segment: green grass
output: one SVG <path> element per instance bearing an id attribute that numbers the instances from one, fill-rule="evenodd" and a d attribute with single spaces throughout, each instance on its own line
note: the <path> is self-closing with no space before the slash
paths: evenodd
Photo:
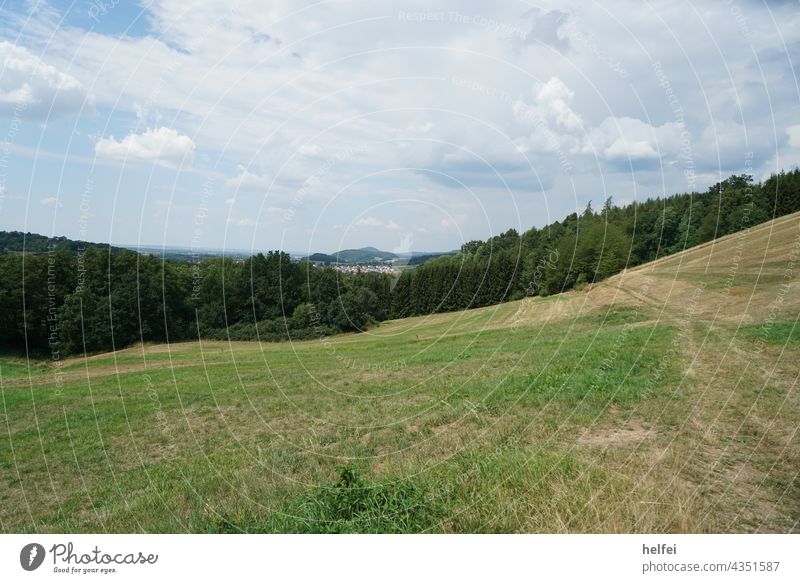
<path id="1" fill-rule="evenodd" d="M 796 461 L 784 416 L 796 419 L 792 388 L 777 370 L 765 386 L 756 361 L 747 366 L 719 366 L 712 357 L 731 353 L 728 344 L 743 338 L 750 350 L 756 338 L 796 350 L 798 335 L 788 322 L 739 329 L 718 327 L 666 317 L 654 322 L 651 311 L 616 305 L 545 323 L 517 322 L 519 301 L 490 308 L 389 322 L 371 331 L 292 343 L 210 342 L 138 347 L 59 364 L 0 355 L 0 532 L 692 532 L 791 528 L 797 509 Z M 758 515 L 742 513 L 741 504 L 756 492 L 777 509 L 765 527 Z M 744 466 L 769 478 L 730 492 Z M 553 305 L 549 298 L 525 304 L 529 314 Z"/>
<path id="2" fill-rule="evenodd" d="M 541 458 L 535 443 L 518 444 L 494 461 L 495 470 L 481 466 L 474 452 L 492 449 L 516 429 L 536 424 L 552 427 L 564 422 L 591 423 L 612 407 L 625 409 L 663 394 L 669 375 L 652 387 L 647 374 L 675 333 L 669 326 L 631 328 L 627 314 L 595 316 L 579 319 L 569 324 L 491 330 L 492 312 L 485 311 L 455 320 L 410 326 L 396 333 L 379 328 L 378 335 L 348 335 L 293 344 L 211 343 L 128 349 L 119 353 L 68 362 L 61 367 L 63 386 L 57 386 L 51 369 L 3 359 L 2 405 L 11 438 L 0 441 L 0 467 L 5 483 L 2 493 L 2 528 L 7 531 L 256 531 L 393 532 L 467 530 L 494 513 L 486 501 L 473 508 L 477 487 L 509 488 L 498 465 Z M 540 480 L 539 461 L 508 478 Z M 358 469 L 347 488 L 334 486 L 343 466 Z M 469 482 L 449 487 L 473 463 L 481 470 Z M 453 522 L 454 508 L 464 508 L 469 522 Z M 494 519 L 497 530 L 517 528 Z M 552 461 L 560 474 L 564 461 Z"/>
<path id="3" fill-rule="evenodd" d="M 774 322 L 768 321 L 761 324 L 750 325 L 742 327 L 740 331 L 743 337 L 754 340 L 759 340 L 771 344 L 792 345 L 800 343 L 800 324 L 794 321 L 782 321 Z"/>
<path id="4" fill-rule="evenodd" d="M 22 357 L 15 355 L 0 355 L 0 378 L 10 379 L 27 378 L 30 373 L 39 374 L 47 373 L 50 370 L 46 361 L 33 360 L 29 362 Z"/>

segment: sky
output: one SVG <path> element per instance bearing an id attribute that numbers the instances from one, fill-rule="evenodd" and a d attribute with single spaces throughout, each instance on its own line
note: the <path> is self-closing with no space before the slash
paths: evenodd
<path id="1" fill-rule="evenodd" d="M 110 243 L 303 252 L 373 246 L 390 251 L 444 251 L 509 230 L 541 226 L 610 197 L 619 204 L 682 192 L 701 191 L 731 174 L 749 173 L 760 179 L 800 164 L 800 4 L 796 1 L 561 1 L 371 1 L 79 0 L 3 2 L 0 8 L 0 228 Z"/>

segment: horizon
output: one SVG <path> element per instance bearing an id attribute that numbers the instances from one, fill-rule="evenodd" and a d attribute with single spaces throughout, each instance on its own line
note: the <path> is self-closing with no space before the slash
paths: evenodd
<path id="1" fill-rule="evenodd" d="M 108 245 L 113 247 L 131 250 L 148 249 L 181 250 L 191 250 L 199 252 L 209 251 L 236 252 L 248 252 L 281 251 L 293 255 L 304 256 L 308 253 L 293 250 L 270 248 L 254 248 L 250 249 L 229 247 L 225 248 L 219 247 L 196 247 L 179 245 L 136 243 L 127 243 L 81 240 L 77 240 L 65 235 L 46 235 L 39 233 L 2 229 L 0 233 L 10 233 L 14 232 L 48 238 L 64 238 L 93 245 Z M 333 255 L 344 251 L 373 249 L 387 253 L 393 253 L 371 245 L 361 247 L 342 249 L 331 251 L 315 251 L 309 254 L 320 254 Z M 426 254 L 450 253 L 459 250 L 458 249 L 439 250 L 411 251 L 407 253 Z"/>
<path id="2" fill-rule="evenodd" d="M 94 241 L 73 238 L 68 235 L 58 234 L 47 235 L 30 231 L 21 231 L 17 229 L 0 229 L 0 232 L 18 232 L 50 238 L 64 237 L 70 240 L 84 242 L 96 245 L 105 245 L 132 250 L 149 249 L 178 250 L 190 250 L 198 252 L 222 252 L 255 253 L 267 251 L 281 251 L 294 256 L 305 257 L 316 254 L 334 255 L 344 251 L 373 249 L 383 252 L 393 253 L 399 256 L 406 255 L 428 255 L 456 253 L 462 248 L 460 244 L 445 250 L 402 250 L 388 251 L 370 243 L 357 247 L 340 248 L 332 251 L 308 250 L 300 251 L 293 249 L 266 246 L 249 248 L 183 245 L 176 245 L 165 243 L 138 243 Z M 510 227 L 500 230 L 485 237 L 476 240 L 485 241 L 492 237 L 499 235 L 510 229 L 516 230 L 520 235 L 532 229 L 547 227 L 553 222 L 545 224 L 533 224 L 523 228 Z M 641 201 L 634 200 L 627 204 L 635 204 L 654 199 L 661 200 L 690 193 L 686 192 L 675 192 L 673 193 L 649 196 Z M 800 164 L 793 167 L 782 168 L 770 174 L 771 176 L 799 169 Z M 566 214 L 562 217 L 554 218 L 554 222 L 563 220 L 570 215 Z M 714 184 L 710 184 L 707 188 L 692 193 L 696 195 L 707 190 Z M 751 174 L 743 172 L 758 183 L 762 182 Z M 579 215 L 586 207 L 570 212 Z M 593 200 L 589 199 L 586 205 L 592 205 Z M 729 177 L 721 177 L 718 183 Z M 620 206 L 614 201 L 614 206 Z"/>

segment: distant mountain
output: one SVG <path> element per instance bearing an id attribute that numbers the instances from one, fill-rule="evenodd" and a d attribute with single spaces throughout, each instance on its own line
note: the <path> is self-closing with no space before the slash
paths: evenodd
<path id="1" fill-rule="evenodd" d="M 338 262 L 347 263 L 367 263 L 388 261 L 399 257 L 395 254 L 390 252 L 382 251 L 374 247 L 365 247 L 358 249 L 349 249 L 339 251 L 333 255 Z"/>
<path id="2" fill-rule="evenodd" d="M 315 253 L 304 258 L 314 263 L 332 264 L 337 263 L 351 263 L 356 264 L 373 263 L 393 263 L 397 265 L 418 265 L 434 258 L 457 253 L 457 251 L 439 252 L 415 251 L 396 253 L 384 251 L 372 246 L 369 246 L 357 249 L 346 249 L 331 254 L 321 253 Z"/>
<path id="3" fill-rule="evenodd" d="M 0 231 L 0 252 L 18 253 L 24 251 L 30 253 L 46 253 L 51 245 L 57 248 L 66 248 L 70 253 L 78 254 L 90 246 L 106 249 L 111 248 L 112 252 L 117 253 L 125 249 L 147 255 L 153 255 L 162 259 L 179 262 L 191 262 L 210 257 L 224 256 L 236 259 L 244 259 L 256 253 L 256 250 L 200 248 L 169 246 L 124 245 L 112 246 L 106 244 L 72 240 L 63 236 L 51 237 L 30 233 Z M 416 266 L 436 257 L 453 254 L 457 252 L 432 252 L 412 251 L 398 254 L 381 250 L 371 245 L 357 249 L 345 249 L 332 254 L 315 253 L 306 257 L 300 254 L 292 254 L 297 259 L 305 259 L 313 263 L 330 264 L 342 263 L 361 264 L 391 263 L 400 266 Z"/>
<path id="4" fill-rule="evenodd" d="M 366 247 L 358 249 L 346 249 L 331 254 L 321 253 L 315 253 L 307 257 L 307 260 L 316 263 L 376 263 L 387 262 L 399 258 L 396 254 L 380 250 L 374 247 Z"/>

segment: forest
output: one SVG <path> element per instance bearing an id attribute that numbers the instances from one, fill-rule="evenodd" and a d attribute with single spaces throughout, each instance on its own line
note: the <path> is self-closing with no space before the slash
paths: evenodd
<path id="1" fill-rule="evenodd" d="M 53 356 L 114 350 L 139 342 L 171 342 L 197 338 L 271 341 L 320 338 L 340 332 L 361 331 L 385 319 L 480 307 L 536 295 L 551 295 L 599 281 L 625 269 L 800 210 L 800 170 L 779 173 L 758 184 L 750 175 L 734 175 L 701 193 L 689 193 L 618 206 L 609 197 L 597 211 L 591 205 L 557 222 L 519 234 L 514 228 L 484 241 L 467 241 L 457 254 L 433 258 L 396 276 L 376 273 L 342 274 L 329 267 L 319 268 L 279 251 L 256 254 L 243 261 L 225 257 L 204 258 L 194 263 L 180 262 L 102 245 L 36 236 L 23 248 L 12 234 L 2 233 L 0 259 L 0 347 L 8 351 Z"/>

